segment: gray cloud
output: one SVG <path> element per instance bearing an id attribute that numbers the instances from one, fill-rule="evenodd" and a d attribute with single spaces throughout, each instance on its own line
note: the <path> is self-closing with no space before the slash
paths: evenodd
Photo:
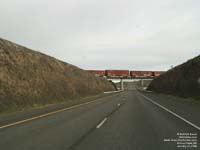
<path id="1" fill-rule="evenodd" d="M 83 0 L 59 0 L 55 1 L 45 0 L 0 0 L 0 36 L 7 39 L 50 55 L 62 60 L 86 69 L 121 69 L 166 70 L 172 65 L 176 65 L 199 54 L 200 54 L 200 30 L 198 30 L 200 23 L 200 9 L 199 11 L 200 3 L 198 0 L 164 0 L 166 1 L 154 0 L 150 1 L 146 0 Z"/>

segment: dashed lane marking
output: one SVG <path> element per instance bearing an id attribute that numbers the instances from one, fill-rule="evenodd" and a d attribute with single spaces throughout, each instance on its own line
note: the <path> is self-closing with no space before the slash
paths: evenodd
<path id="1" fill-rule="evenodd" d="M 107 118 L 104 118 L 96 127 L 97 129 L 101 127 L 107 120 Z"/>

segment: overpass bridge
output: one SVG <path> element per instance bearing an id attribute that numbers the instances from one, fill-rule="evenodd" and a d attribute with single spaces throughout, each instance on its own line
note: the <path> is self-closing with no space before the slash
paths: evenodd
<path id="1" fill-rule="evenodd" d="M 148 87 L 148 86 L 151 82 L 153 79 L 151 78 L 141 78 L 133 79 L 135 78 L 130 79 L 116 78 L 115 79 L 107 78 L 108 81 L 112 81 L 116 86 L 118 90 L 120 90 L 133 89 L 129 87 L 135 87 L 135 85 L 139 86 L 140 87 Z"/>
<path id="2" fill-rule="evenodd" d="M 95 75 L 96 76 L 105 78 L 110 81 L 111 81 L 116 84 L 118 89 L 123 90 L 127 88 L 126 83 L 129 83 L 130 86 L 131 81 L 134 85 L 136 83 L 143 87 L 147 87 L 151 82 L 153 79 L 157 77 L 163 73 L 165 72 L 163 71 L 148 71 L 124 70 L 86 70 L 86 71 Z"/>

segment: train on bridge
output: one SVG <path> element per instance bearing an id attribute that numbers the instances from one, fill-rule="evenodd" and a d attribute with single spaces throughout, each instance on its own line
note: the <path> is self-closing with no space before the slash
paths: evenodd
<path id="1" fill-rule="evenodd" d="M 159 76 L 163 73 L 165 72 L 163 71 L 143 71 L 127 70 L 86 70 L 86 71 L 95 75 L 96 76 L 101 77 L 116 78 L 129 78 L 134 77 L 132 78 L 143 77 L 155 77 Z"/>

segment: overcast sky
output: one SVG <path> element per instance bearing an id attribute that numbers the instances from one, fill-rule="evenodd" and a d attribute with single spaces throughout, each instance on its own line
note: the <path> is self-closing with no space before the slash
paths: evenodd
<path id="1" fill-rule="evenodd" d="M 52 56 L 64 61 L 78 66 L 85 69 L 130 69 L 153 70 L 165 70 L 169 69 L 171 65 L 176 65 L 200 54 L 200 0 L 58 0 L 54 1 L 50 0 L 0 0 L 0 37 L 7 39 L 30 48 Z"/>

